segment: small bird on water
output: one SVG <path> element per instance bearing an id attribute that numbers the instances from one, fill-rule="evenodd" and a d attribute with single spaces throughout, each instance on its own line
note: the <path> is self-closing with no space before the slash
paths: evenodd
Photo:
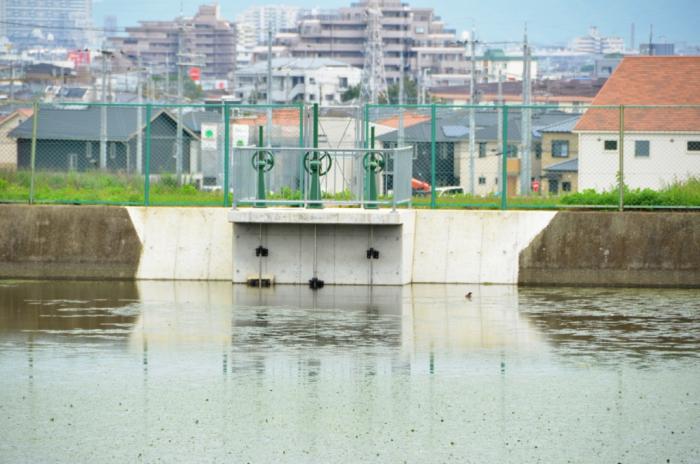
<path id="1" fill-rule="evenodd" d="M 469 293 L 465 294 L 465 298 L 471 300 L 472 294 L 472 292 L 467 292 Z"/>

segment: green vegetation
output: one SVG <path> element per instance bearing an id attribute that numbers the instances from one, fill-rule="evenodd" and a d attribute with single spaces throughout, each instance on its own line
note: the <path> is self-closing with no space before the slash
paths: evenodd
<path id="1" fill-rule="evenodd" d="M 67 203 L 122 204 L 139 205 L 144 204 L 144 180 L 142 176 L 92 171 L 88 172 L 36 172 L 34 180 L 34 197 L 36 203 Z M 694 177 L 684 181 L 671 184 L 659 190 L 625 188 L 625 205 L 639 207 L 700 207 L 700 177 Z M 150 205 L 223 205 L 223 191 L 204 191 L 191 184 L 178 185 L 177 178 L 171 174 L 164 174 L 150 184 Z M 558 196 L 509 197 L 508 208 L 539 209 L 577 207 L 606 207 L 613 208 L 618 205 L 619 193 L 615 188 L 604 192 L 596 192 L 592 190 Z M 28 202 L 31 179 L 30 171 L 0 170 L 0 202 Z M 441 208 L 500 208 L 499 196 L 484 197 L 457 194 L 437 196 L 437 205 Z M 302 191 L 285 188 L 278 192 L 268 194 L 267 200 L 302 200 Z M 347 190 L 333 194 L 323 193 L 324 200 L 352 201 L 353 193 Z M 430 207 L 430 194 L 413 197 L 413 206 L 421 208 Z M 388 202 L 387 198 L 379 199 Z"/>
<path id="2" fill-rule="evenodd" d="M 115 204 L 135 204 L 139 205 L 144 203 L 144 178 L 140 176 L 115 173 L 111 174 L 96 172 L 36 172 L 34 179 L 34 198 L 36 203 L 92 203 Z M 211 192 L 201 191 L 192 185 L 178 186 L 176 178 L 172 175 L 162 175 L 159 180 L 151 183 L 150 190 L 150 199 L 152 204 L 187 204 L 220 205 L 224 201 L 222 192 Z M 18 171 L 0 170 L 0 201 L 9 202 L 28 202 L 30 189 L 31 175 L 29 171 Z"/>
<path id="3" fill-rule="evenodd" d="M 677 181 L 659 190 L 645 189 L 636 189 L 624 188 L 624 203 L 628 206 L 691 206 L 695 207 L 700 206 L 700 177 L 692 177 L 684 181 Z M 561 198 L 561 203 L 565 205 L 617 205 L 619 200 L 619 193 L 616 188 L 605 192 L 597 192 L 593 190 L 585 190 L 581 192 L 567 195 Z"/>

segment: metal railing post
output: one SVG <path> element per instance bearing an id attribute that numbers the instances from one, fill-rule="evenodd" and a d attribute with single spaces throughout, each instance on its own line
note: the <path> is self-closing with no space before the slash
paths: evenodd
<path id="1" fill-rule="evenodd" d="M 508 108 L 504 103 L 502 106 L 502 149 L 501 194 L 501 201 L 500 210 L 507 210 L 508 180 L 508 169 L 507 165 L 508 161 Z"/>
<path id="2" fill-rule="evenodd" d="M 33 111 L 32 134 L 30 153 L 30 171 L 31 169 L 30 179 L 29 204 L 34 204 L 35 175 L 36 153 L 37 133 L 38 129 L 39 107 L 38 101 L 34 101 L 33 106 Z"/>
<path id="3" fill-rule="evenodd" d="M 618 205 L 619 211 L 624 211 L 624 189 L 625 185 L 624 178 L 624 106 L 620 104 L 619 111 L 619 138 L 618 145 L 619 159 L 618 182 L 619 198 Z"/>
<path id="4" fill-rule="evenodd" d="M 229 197 L 230 194 L 229 189 L 230 180 L 229 182 L 230 171 L 229 173 L 230 165 L 230 111 L 228 103 L 224 102 L 223 114 L 224 126 L 224 155 L 223 160 L 224 164 L 223 169 L 224 169 L 223 176 L 223 189 L 224 191 L 223 206 L 227 208 L 230 204 Z"/>
<path id="5" fill-rule="evenodd" d="M 152 105 L 147 103 L 146 108 L 146 129 L 145 127 L 144 154 L 144 206 L 150 206 L 150 172 L 151 150 L 151 121 Z"/>
<path id="6" fill-rule="evenodd" d="M 431 174 L 431 208 L 434 209 L 437 207 L 436 202 L 436 150 L 437 152 L 436 137 L 437 133 L 436 126 L 436 105 L 431 103 Z"/>

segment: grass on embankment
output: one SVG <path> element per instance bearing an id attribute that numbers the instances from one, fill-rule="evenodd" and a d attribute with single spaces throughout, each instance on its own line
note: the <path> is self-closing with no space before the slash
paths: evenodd
<path id="1" fill-rule="evenodd" d="M 144 203 L 144 177 L 119 174 L 108 174 L 92 172 L 82 173 L 72 172 L 66 173 L 36 172 L 34 180 L 34 201 L 38 203 L 83 203 L 128 204 L 140 205 Z M 223 193 L 202 191 L 191 185 L 178 186 L 175 178 L 170 175 L 162 175 L 159 181 L 150 183 L 150 200 L 152 204 L 189 205 L 187 204 L 218 205 L 223 204 Z M 28 202 L 31 179 L 27 171 L 0 171 L 0 202 Z"/>
<path id="2" fill-rule="evenodd" d="M 121 174 L 108 174 L 96 172 L 36 172 L 34 181 L 35 203 L 81 203 L 142 205 L 144 201 L 144 177 Z M 625 206 L 700 207 L 700 177 L 693 177 L 681 182 L 676 182 L 658 190 L 625 188 Z M 514 197 L 508 198 L 508 207 L 525 209 L 562 208 L 582 206 L 615 207 L 619 200 L 619 193 L 615 188 L 605 192 L 597 192 L 590 190 L 558 196 L 544 196 Z M 178 185 L 175 177 L 171 175 L 161 175 L 159 180 L 150 184 L 150 203 L 156 205 L 223 205 L 223 191 L 210 192 L 199 190 L 193 185 Z M 28 202 L 31 178 L 28 171 L 0 170 L 0 202 Z M 483 197 L 464 195 L 446 195 L 437 197 L 437 205 L 442 208 L 500 208 L 500 197 Z M 301 198 L 301 193 L 287 189 L 277 194 L 270 194 L 268 199 L 292 200 Z M 430 195 L 413 197 L 413 207 L 430 207 Z M 333 196 L 324 195 L 324 199 L 351 200 L 351 192 L 342 192 Z"/>

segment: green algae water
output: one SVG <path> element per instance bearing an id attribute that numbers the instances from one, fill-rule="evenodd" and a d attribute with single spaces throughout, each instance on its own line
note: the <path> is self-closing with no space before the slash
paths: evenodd
<path id="1" fill-rule="evenodd" d="M 0 463 L 163 462 L 340 463 L 537 463 L 700 463 L 700 290 L 523 288 L 504 286 L 327 287 L 315 293 L 304 287 L 284 286 L 262 290 L 211 282 L 0 282 Z"/>

